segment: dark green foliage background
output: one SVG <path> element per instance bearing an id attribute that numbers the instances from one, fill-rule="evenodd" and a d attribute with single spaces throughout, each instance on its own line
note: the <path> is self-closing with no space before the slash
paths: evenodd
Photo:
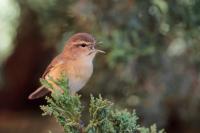
<path id="1" fill-rule="evenodd" d="M 120 106 L 127 107 L 131 109 L 136 107 L 140 115 L 143 117 L 146 124 L 150 124 L 154 122 L 161 126 L 167 125 L 168 120 L 173 117 L 173 113 L 177 114 L 176 118 L 185 123 L 192 123 L 200 120 L 198 116 L 199 108 L 199 84 L 194 85 L 199 74 L 199 70 L 200 56 L 199 52 L 200 48 L 199 42 L 200 20 L 199 11 L 200 2 L 196 0 L 189 1 L 185 0 L 151 0 L 147 1 L 141 0 L 129 0 L 121 1 L 117 0 L 107 1 L 82 1 L 73 2 L 73 6 L 68 10 L 72 15 L 73 23 L 68 16 L 69 24 L 69 29 L 74 25 L 73 32 L 86 31 L 92 33 L 100 41 L 104 43 L 102 45 L 107 53 L 105 57 L 99 56 L 97 61 L 95 61 L 95 70 L 94 75 L 88 86 L 81 92 L 87 95 L 92 92 L 96 94 L 101 93 L 106 97 L 110 98 Z M 56 2 L 59 7 L 60 2 Z"/>
<path id="2" fill-rule="evenodd" d="M 32 24 L 26 17 L 26 12 L 31 12 L 34 17 L 34 22 L 38 23 L 38 31 L 42 39 L 37 42 L 42 42 L 43 49 L 50 49 L 55 48 L 58 54 L 59 53 L 68 37 L 74 33 L 79 32 L 88 32 L 94 35 L 102 43 L 99 47 L 106 51 L 106 55 L 98 55 L 94 63 L 95 68 L 93 76 L 84 89 L 80 91 L 85 105 L 87 106 L 89 102 L 90 92 L 96 96 L 100 93 L 104 97 L 112 101 L 119 108 L 128 108 L 129 111 L 135 108 L 144 125 L 150 125 L 154 123 L 168 131 L 179 132 L 199 131 L 200 114 L 200 44 L 200 40 L 199 36 L 200 32 L 200 0 L 108 0 L 48 0 L 44 1 L 38 0 L 31 0 L 23 1 L 17 1 L 21 10 L 21 17 L 19 21 L 22 30 L 24 26 L 22 22 L 26 22 L 31 28 Z M 17 34 L 19 40 L 21 34 Z M 33 33 L 32 37 L 37 36 Z M 19 28 L 17 32 L 21 33 Z"/>

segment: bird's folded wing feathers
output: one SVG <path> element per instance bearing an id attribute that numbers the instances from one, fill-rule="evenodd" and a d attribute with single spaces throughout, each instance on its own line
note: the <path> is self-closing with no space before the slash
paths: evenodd
<path id="1" fill-rule="evenodd" d="M 60 55 L 58 56 L 53 60 L 52 61 L 48 66 L 42 76 L 42 78 L 46 78 L 44 77 L 51 71 L 56 68 L 58 67 L 56 66 L 58 66 L 64 63 L 64 62 L 61 56 Z"/>
<path id="2" fill-rule="evenodd" d="M 62 58 L 61 56 L 57 56 L 49 65 L 46 69 L 42 76 L 42 78 L 46 79 L 45 78 L 45 76 L 51 71 L 64 63 Z M 36 99 L 41 97 L 45 95 L 50 92 L 48 89 L 43 86 L 40 87 L 32 93 L 29 95 L 29 99 Z"/>

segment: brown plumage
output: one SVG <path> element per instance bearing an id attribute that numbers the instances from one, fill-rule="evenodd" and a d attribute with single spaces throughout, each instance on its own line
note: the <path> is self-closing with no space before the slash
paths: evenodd
<path id="1" fill-rule="evenodd" d="M 49 76 L 56 80 L 60 78 L 62 73 L 63 73 L 68 76 L 67 77 L 69 81 L 69 85 L 70 91 L 73 94 L 81 89 L 86 83 L 91 76 L 93 71 L 93 64 L 92 62 L 97 52 L 103 52 L 103 51 L 95 49 L 96 41 L 93 36 L 87 33 L 78 33 L 74 35 L 67 41 L 63 51 L 57 56 L 53 59 L 46 69 L 42 76 L 42 77 L 52 84 L 55 88 L 59 89 L 59 87 L 58 87 L 49 80 Z M 30 94 L 29 99 L 34 99 L 39 98 L 45 95 L 50 92 L 54 92 L 48 88 L 44 88 L 44 86 L 40 86 L 37 90 Z"/>

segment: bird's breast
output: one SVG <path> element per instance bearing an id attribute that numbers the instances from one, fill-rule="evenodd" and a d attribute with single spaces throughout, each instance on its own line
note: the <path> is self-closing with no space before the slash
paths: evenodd
<path id="1" fill-rule="evenodd" d="M 84 64 L 79 63 L 79 65 L 71 64 L 70 71 L 68 68 L 67 72 L 68 70 L 67 75 L 69 80 L 69 84 L 70 90 L 76 92 L 80 90 L 87 82 L 91 76 L 93 72 L 93 65 L 91 64 Z"/>

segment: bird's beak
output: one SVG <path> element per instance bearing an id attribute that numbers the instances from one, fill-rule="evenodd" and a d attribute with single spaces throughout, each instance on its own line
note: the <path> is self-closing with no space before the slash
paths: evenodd
<path id="1" fill-rule="evenodd" d="M 92 55 L 90 54 L 95 53 L 96 54 L 97 53 L 101 53 L 105 54 L 105 52 L 101 50 L 97 49 L 93 49 L 88 55 Z"/>
<path id="2" fill-rule="evenodd" d="M 107 52 L 97 49 L 96 48 L 96 52 L 105 54 Z"/>
<path id="3" fill-rule="evenodd" d="M 96 53 L 101 53 L 105 54 L 107 52 L 97 49 L 95 49 Z M 98 43 L 95 44 L 97 45 L 102 44 L 102 42 L 98 42 Z"/>

